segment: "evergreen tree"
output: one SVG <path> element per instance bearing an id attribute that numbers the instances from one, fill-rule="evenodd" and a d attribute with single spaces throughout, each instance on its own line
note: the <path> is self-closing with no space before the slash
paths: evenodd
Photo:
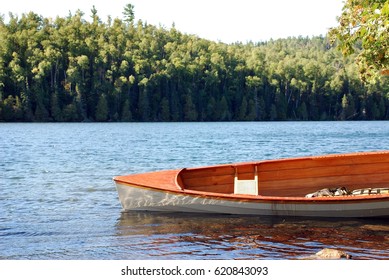
<path id="1" fill-rule="evenodd" d="M 101 95 L 98 102 L 96 110 L 96 121 L 103 122 L 101 121 L 106 121 L 108 118 L 108 108 L 107 101 L 105 97 L 105 95 Z"/>
<path id="2" fill-rule="evenodd" d="M 130 110 L 130 103 L 128 99 L 124 102 L 124 103 L 122 111 L 121 121 L 128 122 L 132 120 L 132 114 Z"/>
<path id="3" fill-rule="evenodd" d="M 132 23 L 134 20 L 135 16 L 134 9 L 134 5 L 133 5 L 129 3 L 130 4 L 128 4 L 124 7 L 124 11 L 123 14 L 125 18 L 125 21 L 128 23 Z"/>

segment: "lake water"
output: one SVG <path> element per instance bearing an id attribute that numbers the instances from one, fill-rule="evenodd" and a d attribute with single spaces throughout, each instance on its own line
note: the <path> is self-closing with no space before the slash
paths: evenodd
<path id="1" fill-rule="evenodd" d="M 339 248 L 359 259 L 389 259 L 389 219 L 357 219 L 335 220 L 287 218 L 270 218 L 241 216 L 167 213 L 123 212 L 111 177 L 118 175 L 166 169 L 299 156 L 389 149 L 389 122 L 249 122 L 245 123 L 63 123 L 59 124 L 23 123 L 9 124 L 0 122 L 0 259 L 170 259 L 297 259 L 315 253 L 324 248 Z"/>

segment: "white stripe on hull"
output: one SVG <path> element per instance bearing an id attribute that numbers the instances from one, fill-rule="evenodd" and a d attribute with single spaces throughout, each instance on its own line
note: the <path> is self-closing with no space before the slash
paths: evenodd
<path id="1" fill-rule="evenodd" d="M 210 198 L 192 195 L 179 194 L 144 188 L 134 187 L 127 185 L 116 183 L 120 201 L 124 210 L 164 211 L 185 212 L 208 213 L 240 214 L 255 215 L 292 216 L 331 217 L 370 217 L 389 216 L 389 200 L 368 201 L 364 202 L 359 201 L 355 203 L 350 202 L 344 203 L 340 202 L 316 204 L 312 203 L 273 201 L 266 201 L 262 200 L 257 202 L 254 201 L 250 202 L 219 198 Z"/>

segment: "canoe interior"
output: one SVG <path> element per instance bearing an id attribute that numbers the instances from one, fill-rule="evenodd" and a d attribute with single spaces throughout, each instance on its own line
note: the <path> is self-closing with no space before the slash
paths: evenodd
<path id="1" fill-rule="evenodd" d="M 361 188 L 370 188 L 389 187 L 389 152 L 377 152 L 375 153 L 362 153 L 300 158 L 225 165 L 210 167 L 184 169 L 179 173 L 177 181 L 182 189 L 217 193 L 230 194 L 234 193 L 234 177 L 237 174 L 239 180 L 253 180 L 257 171 L 258 179 L 258 194 L 264 196 L 295 197 L 303 197 L 307 194 L 317 191 L 323 188 L 345 187 L 350 191 Z"/>

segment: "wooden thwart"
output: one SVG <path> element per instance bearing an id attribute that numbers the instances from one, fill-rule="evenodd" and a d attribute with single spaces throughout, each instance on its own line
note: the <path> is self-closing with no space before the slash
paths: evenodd
<path id="1" fill-rule="evenodd" d="M 257 166 L 255 166 L 255 170 L 254 179 L 250 180 L 239 180 L 238 177 L 238 172 L 237 168 L 235 168 L 234 187 L 234 194 L 243 194 L 254 195 L 258 195 L 258 181 Z"/>

